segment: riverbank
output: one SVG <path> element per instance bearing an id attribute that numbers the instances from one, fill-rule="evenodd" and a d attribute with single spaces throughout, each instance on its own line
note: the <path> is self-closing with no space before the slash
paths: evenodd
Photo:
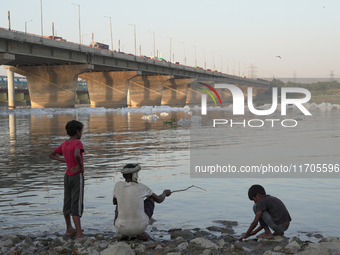
<path id="1" fill-rule="evenodd" d="M 238 223 L 234 221 L 214 221 L 215 225 L 207 228 L 208 231 L 197 228 L 193 229 L 170 229 L 167 234 L 170 235 L 170 240 L 160 239 L 154 241 L 152 233 L 150 233 L 151 239 L 145 242 L 132 238 L 127 241 L 119 241 L 120 234 L 116 233 L 98 233 L 91 235 L 87 235 L 79 240 L 72 237 L 68 237 L 58 232 L 37 236 L 30 234 L 26 235 L 16 234 L 12 234 L 0 236 L 0 254 L 7 255 L 48 254 L 52 255 L 63 254 L 96 255 L 112 255 L 116 254 L 139 255 L 196 255 L 243 254 L 275 255 L 294 254 L 306 255 L 321 254 L 325 255 L 330 254 L 340 254 L 340 241 L 339 237 L 332 237 L 320 238 L 320 242 L 314 243 L 308 240 L 301 240 L 297 237 L 288 238 L 284 236 L 276 236 L 272 239 L 251 238 L 242 242 L 238 242 L 233 229 Z M 153 230 L 158 231 L 153 226 Z"/>

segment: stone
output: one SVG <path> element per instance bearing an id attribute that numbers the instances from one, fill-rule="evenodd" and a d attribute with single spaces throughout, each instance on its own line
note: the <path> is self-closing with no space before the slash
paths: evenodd
<path id="1" fill-rule="evenodd" d="M 12 246 L 13 245 L 13 241 L 9 239 L 8 239 L 4 241 L 1 241 L 0 243 L 0 247 L 6 246 L 7 247 Z"/>
<path id="2" fill-rule="evenodd" d="M 100 253 L 93 247 L 91 247 L 87 249 L 88 254 L 91 255 L 100 255 Z"/>
<path id="3" fill-rule="evenodd" d="M 163 249 L 163 248 L 159 243 L 155 248 L 155 250 Z"/>
<path id="4" fill-rule="evenodd" d="M 322 239 L 319 241 L 319 243 L 324 242 L 340 242 L 340 238 L 338 237 L 326 237 Z"/>
<path id="5" fill-rule="evenodd" d="M 211 255 L 212 253 L 213 252 L 209 249 L 205 249 L 202 253 L 202 255 Z"/>
<path id="6" fill-rule="evenodd" d="M 201 247 L 206 248 L 218 249 L 218 246 L 212 242 L 202 237 L 198 237 L 196 238 L 191 240 L 190 243 L 192 243 L 199 244 Z"/>
<path id="7" fill-rule="evenodd" d="M 71 254 L 71 253 L 73 250 L 67 247 L 59 246 L 57 248 L 56 246 L 53 250 L 59 254 Z"/>
<path id="8" fill-rule="evenodd" d="M 301 246 L 295 241 L 292 242 L 285 246 L 285 253 L 288 254 L 296 254 L 299 249 L 301 249 Z"/>
<path id="9" fill-rule="evenodd" d="M 234 247 L 235 251 L 243 251 L 244 249 L 240 244 L 236 243 L 235 242 Z"/>
<path id="10" fill-rule="evenodd" d="M 213 226 L 208 227 L 206 228 L 210 231 L 214 231 L 219 232 L 221 231 L 221 227 Z"/>
<path id="11" fill-rule="evenodd" d="M 340 242 L 324 242 L 320 243 L 310 243 L 304 251 L 297 253 L 299 255 L 339 255 L 340 253 Z"/>
<path id="12" fill-rule="evenodd" d="M 146 249 L 145 245 L 141 244 L 137 245 L 137 246 L 134 251 L 135 251 L 136 255 L 137 254 L 143 255 L 142 254 L 144 255 L 146 250 Z"/>
<path id="13" fill-rule="evenodd" d="M 219 220 L 218 220 L 216 220 L 212 222 L 215 223 L 221 224 L 225 226 L 230 227 L 230 228 L 234 226 L 238 226 L 238 222 L 236 221 Z"/>
<path id="14" fill-rule="evenodd" d="M 122 255 L 120 254 L 129 255 L 135 255 L 135 252 L 131 249 L 129 245 L 124 242 L 118 242 L 117 244 L 111 245 L 106 249 L 101 252 L 100 255 Z"/>
<path id="15" fill-rule="evenodd" d="M 258 238 L 258 242 L 266 243 L 270 244 L 271 243 L 282 243 L 280 242 L 288 243 L 288 239 L 284 236 L 276 235 L 274 235 L 272 239 L 260 238 Z"/>
<path id="16" fill-rule="evenodd" d="M 94 235 L 94 238 L 98 240 L 103 240 L 104 239 L 104 235 L 100 233 L 98 233 Z"/>
<path id="17" fill-rule="evenodd" d="M 323 235 L 319 234 L 314 234 L 313 236 L 316 238 L 323 238 Z"/>
<path id="18" fill-rule="evenodd" d="M 177 230 L 171 233 L 171 239 L 176 239 L 178 237 L 183 237 L 185 239 L 189 239 L 193 238 L 193 233 L 189 230 L 183 230 L 179 231 Z"/>
<path id="19" fill-rule="evenodd" d="M 274 247 L 273 251 L 277 252 L 282 250 L 283 248 L 281 246 L 277 246 L 275 247 Z"/>
<path id="20" fill-rule="evenodd" d="M 226 242 L 225 243 L 224 239 L 220 239 L 217 243 L 217 245 L 221 248 L 224 246 Z"/>
<path id="21" fill-rule="evenodd" d="M 171 233 L 177 231 L 182 231 L 182 228 L 175 228 L 173 229 L 169 229 L 168 232 Z"/>
<path id="22" fill-rule="evenodd" d="M 302 242 L 299 237 L 293 236 L 295 237 L 292 237 L 289 241 L 290 244 L 291 242 L 295 241 L 299 244 L 302 245 L 303 244 L 303 240 Z"/>
<path id="23" fill-rule="evenodd" d="M 98 248 L 102 250 L 107 248 L 108 246 L 108 244 L 104 243 L 99 243 L 98 246 Z"/>
<path id="24" fill-rule="evenodd" d="M 181 253 L 179 252 L 171 252 L 167 253 L 167 255 L 181 255 Z"/>
<path id="25" fill-rule="evenodd" d="M 189 244 L 187 243 L 189 242 L 183 242 L 176 247 L 179 251 L 181 251 L 187 249 Z"/>

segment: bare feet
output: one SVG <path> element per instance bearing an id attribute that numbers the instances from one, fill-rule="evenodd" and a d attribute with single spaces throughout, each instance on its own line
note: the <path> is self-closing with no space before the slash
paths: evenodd
<path id="1" fill-rule="evenodd" d="M 273 238 L 273 235 L 270 233 L 265 233 L 267 232 L 263 233 L 257 236 L 257 238 L 264 238 L 269 239 Z"/>
<path id="2" fill-rule="evenodd" d="M 76 235 L 76 230 L 75 229 L 71 227 L 72 228 L 67 229 L 66 234 L 66 236 L 72 236 Z"/>

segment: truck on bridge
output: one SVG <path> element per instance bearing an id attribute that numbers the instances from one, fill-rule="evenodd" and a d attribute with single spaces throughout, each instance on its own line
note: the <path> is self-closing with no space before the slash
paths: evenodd
<path id="1" fill-rule="evenodd" d="M 91 41 L 90 46 L 97 48 L 104 49 L 108 50 L 109 49 L 109 45 L 97 42 L 92 42 Z"/>

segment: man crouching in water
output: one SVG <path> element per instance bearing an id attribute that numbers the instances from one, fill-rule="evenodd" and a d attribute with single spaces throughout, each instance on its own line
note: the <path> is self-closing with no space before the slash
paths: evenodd
<path id="1" fill-rule="evenodd" d="M 162 194 L 158 196 L 148 187 L 142 183 L 138 183 L 138 173 L 141 168 L 138 164 L 127 164 L 121 171 L 126 182 L 121 181 L 117 182 L 114 189 L 113 204 L 116 205 L 114 225 L 121 235 L 120 240 L 127 240 L 131 237 L 136 236 L 141 240 L 149 240 L 149 235 L 143 231 L 145 231 L 153 214 L 154 208 L 154 202 L 161 203 L 165 200 L 165 197 L 171 195 L 171 190 L 164 190 Z"/>

